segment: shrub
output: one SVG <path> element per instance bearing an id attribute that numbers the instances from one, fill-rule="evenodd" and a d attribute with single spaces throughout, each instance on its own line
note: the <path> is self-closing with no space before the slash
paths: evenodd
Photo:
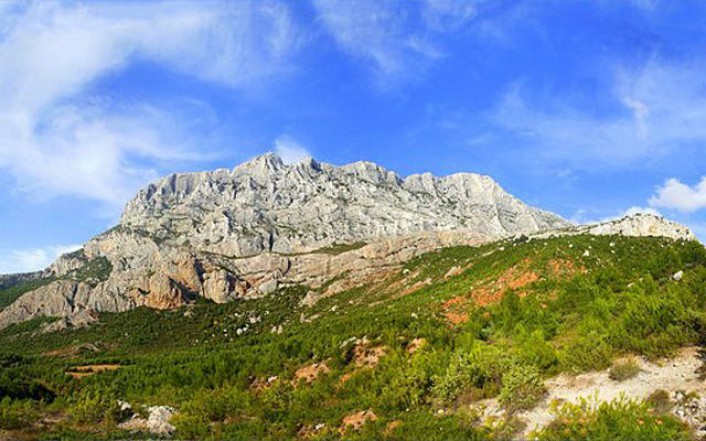
<path id="1" fill-rule="evenodd" d="M 674 406 L 670 398 L 670 393 L 662 389 L 659 389 L 655 391 L 647 398 L 646 403 L 658 414 L 664 414 L 669 412 Z"/>
<path id="2" fill-rule="evenodd" d="M 119 405 L 117 399 L 113 399 L 106 395 L 102 395 L 100 392 L 96 392 L 77 397 L 68 409 L 73 420 L 79 423 L 99 423 L 103 422 L 114 423 L 118 421 L 121 413 L 122 413 Z"/>
<path id="3" fill-rule="evenodd" d="M 629 359 L 617 362 L 610 368 L 609 373 L 609 378 L 615 381 L 621 382 L 629 379 L 633 378 L 638 375 L 641 369 L 638 363 L 635 359 Z"/>
<path id="4" fill-rule="evenodd" d="M 603 336 L 594 331 L 583 336 L 578 337 L 569 343 L 559 354 L 560 363 L 564 369 L 576 373 L 591 370 L 603 369 L 609 366 L 612 355 L 612 349 Z"/>
<path id="5" fill-rule="evenodd" d="M 26 427 L 36 418 L 37 414 L 31 402 L 27 401 L 13 400 L 8 397 L 4 397 L 0 403 L 0 429 L 11 430 L 16 430 Z"/>
<path id="6" fill-rule="evenodd" d="M 617 400 L 602 403 L 597 407 L 585 400 L 578 404 L 567 404 L 555 409 L 556 419 L 545 428 L 533 434 L 532 438 L 541 441 L 552 441 L 582 439 L 599 440 L 633 440 L 670 441 L 691 440 L 691 435 L 687 426 L 671 415 L 656 415 L 651 412 L 649 406 L 645 403 L 638 403 L 622 398 Z"/>
<path id="7" fill-rule="evenodd" d="M 513 413 L 517 411 L 532 409 L 547 391 L 537 368 L 531 365 L 515 365 L 503 376 L 502 383 L 502 387 L 498 399 L 508 412 Z"/>
<path id="8" fill-rule="evenodd" d="M 500 349 L 476 340 L 468 352 L 457 351 L 453 356 L 449 367 L 445 375 L 434 377 L 434 395 L 446 402 L 456 399 L 462 391 L 472 389 L 477 390 L 479 398 L 496 395 L 499 390 L 503 373 L 510 364 L 507 358 Z"/>

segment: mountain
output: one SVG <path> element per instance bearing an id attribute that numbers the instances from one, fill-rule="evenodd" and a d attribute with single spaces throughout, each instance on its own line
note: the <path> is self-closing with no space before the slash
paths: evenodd
<path id="1" fill-rule="evenodd" d="M 172 175 L 144 188 L 128 203 L 118 226 L 89 241 L 80 251 L 60 257 L 46 272 L 48 284 L 25 294 L 0 313 L 0 327 L 40 316 L 65 317 L 63 324 L 83 324 L 93 316 L 85 312 L 121 312 L 140 306 L 167 309 L 186 304 L 200 296 L 221 303 L 237 298 L 267 294 L 283 283 L 305 283 L 315 289 L 345 271 L 372 269 L 364 260 L 377 261 L 379 267 L 437 247 L 459 244 L 475 244 L 516 234 L 526 234 L 571 225 L 559 216 L 527 206 L 488 177 L 474 174 L 457 174 L 441 178 L 426 174 L 404 178 L 373 163 L 361 162 L 339 167 L 306 159 L 290 166 L 270 152 L 230 170 Z M 344 251 L 362 247 L 371 241 L 373 245 L 352 256 Z"/>
<path id="2" fill-rule="evenodd" d="M 286 166 L 278 156 L 268 153 L 231 170 L 172 175 L 141 190 L 127 206 L 119 224 L 123 227 L 143 231 L 166 245 L 188 245 L 197 249 L 237 257 L 245 257 L 267 252 L 287 254 L 307 252 L 335 245 L 422 232 L 464 229 L 489 237 L 504 237 L 518 233 L 528 233 L 569 225 L 566 221 L 555 215 L 528 206 L 507 193 L 490 177 L 466 173 L 437 178 L 430 174 L 412 175 L 405 179 L 373 163 L 359 162 L 339 167 L 317 162 L 310 158 Z"/>
<path id="3" fill-rule="evenodd" d="M 19 322 L 42 317 L 61 318 L 44 328 L 48 331 L 92 323 L 100 312 L 122 312 L 142 306 L 169 310 L 193 302 L 202 297 L 217 303 L 266 295 L 282 287 L 297 285 L 310 288 L 302 303 L 312 305 L 320 299 L 386 277 L 411 258 L 441 247 L 478 244 L 519 235 L 595 234 L 654 235 L 689 240 L 694 238 L 690 230 L 657 216 L 637 216 L 589 227 L 576 227 L 554 214 L 530 207 L 506 192 L 488 176 L 464 173 L 439 178 L 427 173 L 404 178 L 370 162 L 359 162 L 339 167 L 306 159 L 289 166 L 271 152 L 229 170 L 171 175 L 145 187 L 128 203 L 117 226 L 89 241 L 81 250 L 60 257 L 40 278 L 18 286 L 0 304 L 0 329 Z"/>
<path id="4" fill-rule="evenodd" d="M 706 408 L 702 344 L 706 338 L 706 249 L 697 241 L 653 235 L 684 235 L 684 229 L 656 216 L 635 216 L 608 223 L 488 241 L 480 236 L 474 246 L 451 246 L 468 235 L 454 232 L 422 233 L 317 253 L 277 257 L 312 272 L 347 264 L 347 269 L 317 289 L 301 282 L 278 286 L 272 294 L 249 296 L 222 304 L 198 299 L 185 307 L 166 310 L 138 308 L 116 314 L 100 313 L 100 323 L 52 332 L 39 331 L 62 323 L 41 318 L 0 329 L 0 439 L 168 439 L 231 440 L 479 440 L 696 440 L 705 436 Z M 91 262 L 44 287 L 52 292 L 76 279 L 85 280 L 74 297 L 86 296 L 92 283 L 100 287 L 101 261 Z M 233 259 L 251 265 L 275 262 L 265 255 Z M 64 261 L 85 258 L 77 253 Z"/>
<path id="5" fill-rule="evenodd" d="M 271 153 L 229 170 L 173 175 L 143 188 L 127 206 L 118 225 L 58 259 L 44 272 L 0 277 L 0 439 L 215 439 L 477 440 L 534 439 L 691 439 L 693 432 L 706 437 L 706 400 L 694 398 L 706 390 L 700 378 L 698 344 L 706 341 L 706 250 L 687 228 L 659 216 L 640 214 L 590 225 L 573 225 L 556 215 L 525 205 L 487 177 L 467 173 L 438 178 L 427 174 L 401 177 L 369 162 L 337 167 L 308 159 L 290 166 Z M 588 396 L 601 402 L 595 409 L 581 404 Z M 559 418 L 552 417 L 556 400 L 562 401 Z"/>

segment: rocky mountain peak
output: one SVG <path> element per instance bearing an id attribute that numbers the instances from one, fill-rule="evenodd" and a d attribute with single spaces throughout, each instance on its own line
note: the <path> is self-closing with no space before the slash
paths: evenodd
<path id="1" fill-rule="evenodd" d="M 278 172 L 286 166 L 283 160 L 275 152 L 268 152 L 258 156 L 240 165 L 236 166 L 233 171 L 234 173 L 246 171 L 261 173 Z"/>
<path id="2" fill-rule="evenodd" d="M 468 229 L 493 237 L 502 237 L 517 233 L 528 233 L 569 225 L 558 216 L 528 206 L 507 193 L 489 177 L 472 174 L 458 174 L 440 178 L 427 174 L 410 176 L 404 180 L 397 174 L 371 162 L 362 161 L 338 167 L 308 158 L 288 166 L 276 154 L 270 153 L 252 159 L 229 172 L 223 170 L 172 175 L 143 189 L 127 206 L 121 220 L 121 226 L 141 230 L 165 243 L 176 244 L 187 236 L 191 245 L 200 249 L 242 257 L 266 252 L 293 253 L 305 252 L 339 243 L 349 243 L 422 232 L 455 229 Z"/>

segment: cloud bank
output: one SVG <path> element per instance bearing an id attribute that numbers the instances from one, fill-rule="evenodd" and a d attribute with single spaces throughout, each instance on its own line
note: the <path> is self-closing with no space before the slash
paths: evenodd
<path id="1" fill-rule="evenodd" d="M 289 58 L 298 50 L 301 40 L 288 8 L 284 4 L 266 1 L 236 2 L 102 2 L 83 4 L 71 2 L 30 2 L 4 3 L 0 11 L 0 99 L 0 169 L 13 177 L 20 192 L 38 198 L 65 196 L 88 198 L 101 202 L 115 211 L 140 186 L 174 162 L 195 160 L 198 156 L 189 140 L 194 138 L 182 128 L 188 124 L 178 111 L 143 102 L 138 103 L 93 93 L 91 87 L 101 78 L 128 68 L 133 63 L 147 60 L 169 70 L 203 81 L 216 83 L 232 88 L 242 88 L 287 70 Z"/>

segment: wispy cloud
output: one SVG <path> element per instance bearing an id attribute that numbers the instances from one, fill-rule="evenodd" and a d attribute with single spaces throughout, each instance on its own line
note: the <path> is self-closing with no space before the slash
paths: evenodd
<path id="1" fill-rule="evenodd" d="M 423 2 L 400 2 L 385 0 L 374 1 L 322 0 L 313 0 L 320 22 L 342 50 L 369 63 L 382 82 L 391 79 L 400 80 L 414 78 L 424 71 L 429 62 L 444 56 L 443 45 L 434 34 L 451 32 L 457 30 L 473 19 L 477 15 L 476 1 L 427 0 Z"/>
<path id="2" fill-rule="evenodd" d="M 137 60 L 149 60 L 169 69 L 197 78 L 235 88 L 246 87 L 287 70 L 289 61 L 301 43 L 300 35 L 287 7 L 280 3 L 266 1 L 229 3 L 225 2 L 164 2 L 142 3 L 125 1 L 85 4 L 70 2 L 24 2 L 0 7 L 0 102 L 0 169 L 13 176 L 21 192 L 29 192 L 33 197 L 74 196 L 94 199 L 117 209 L 133 191 L 171 162 L 197 159 L 184 127 L 187 122 L 179 111 L 142 103 L 138 105 L 90 94 L 90 86 L 107 74 L 118 72 Z"/>
<path id="3" fill-rule="evenodd" d="M 312 156 L 309 150 L 290 137 L 286 136 L 281 136 L 275 142 L 275 150 L 285 164 L 292 164 L 308 157 Z"/>
<path id="4" fill-rule="evenodd" d="M 668 180 L 661 186 L 657 190 L 656 195 L 651 198 L 649 202 L 651 206 L 672 209 L 687 213 L 706 208 L 706 177 L 703 177 L 700 182 L 693 186 L 689 186 L 674 178 Z"/>
<path id="5" fill-rule="evenodd" d="M 37 248 L 22 250 L 15 250 L 10 252 L 9 255 L 0 258 L 0 274 L 7 274 L 36 271 L 41 270 L 47 267 L 61 255 L 67 253 L 80 249 L 82 245 L 60 245 L 56 246 L 51 246 L 43 248 Z"/>
<path id="6" fill-rule="evenodd" d="M 431 28 L 438 31 L 446 32 L 450 30 L 455 30 L 463 26 L 478 15 L 478 6 L 479 0 L 424 0 L 421 13 L 426 24 Z"/>
<path id="7" fill-rule="evenodd" d="M 524 94 L 521 86 L 517 84 L 507 92 L 492 116 L 498 126 L 525 140 L 532 149 L 532 154 L 544 161 L 570 163 L 574 168 L 584 169 L 633 167 L 660 160 L 677 151 L 706 140 L 706 98 L 700 66 L 668 64 L 655 59 L 640 69 L 616 69 L 614 87 L 607 98 L 612 101 L 612 106 L 599 112 L 590 105 L 584 107 L 561 94 L 552 99 L 534 103 Z"/>

